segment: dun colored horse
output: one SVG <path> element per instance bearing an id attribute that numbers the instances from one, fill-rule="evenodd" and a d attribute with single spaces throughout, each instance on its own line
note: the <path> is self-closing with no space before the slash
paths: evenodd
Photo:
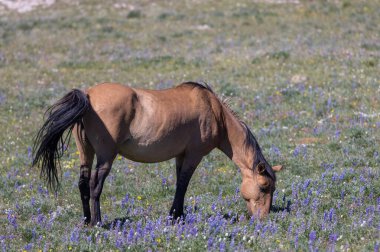
<path id="1" fill-rule="evenodd" d="M 184 198 L 191 176 L 203 157 L 216 147 L 223 152 L 240 168 L 242 177 L 241 194 L 246 202 L 249 213 L 261 218 L 267 216 L 271 207 L 276 178 L 274 172 L 280 170 L 282 166 L 271 167 L 264 157 L 258 143 L 246 124 L 237 119 L 233 112 L 219 99 L 208 85 L 191 82 L 186 82 L 174 88 L 162 90 L 151 90 L 132 88 L 117 84 L 108 83 L 96 85 L 85 92 L 74 89 L 47 110 L 47 119 L 35 138 L 33 166 L 37 165 L 41 167 L 41 176 L 47 179 L 49 185 L 55 190 L 59 185 L 58 173 L 59 161 L 72 132 L 75 138 L 80 157 L 80 174 L 79 185 L 85 221 L 92 226 L 101 223 L 100 198 L 104 182 L 111 169 L 115 157 L 119 154 L 131 160 L 146 163 L 159 162 L 175 158 L 177 180 L 174 200 L 169 214 L 175 218 L 183 215 Z M 96 168 L 92 169 L 93 159 L 96 154 Z M 64 137 L 66 129 L 70 133 Z"/>

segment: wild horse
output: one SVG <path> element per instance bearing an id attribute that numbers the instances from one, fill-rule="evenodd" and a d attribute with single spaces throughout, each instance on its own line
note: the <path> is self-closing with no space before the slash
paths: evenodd
<path id="1" fill-rule="evenodd" d="M 85 91 L 74 89 L 47 110 L 47 118 L 35 139 L 33 166 L 41 166 L 41 176 L 46 178 L 51 188 L 56 189 L 59 185 L 59 177 L 58 173 L 59 161 L 63 154 L 64 146 L 70 140 L 70 133 L 74 134 L 80 158 L 80 172 L 79 187 L 85 220 L 90 226 L 101 224 L 100 197 L 105 179 L 110 172 L 113 161 L 118 154 L 134 161 L 146 163 L 159 162 L 176 158 L 176 192 L 170 213 L 175 219 L 183 214 L 184 198 L 191 176 L 203 157 L 216 147 L 223 152 L 240 168 L 242 177 L 241 194 L 246 202 L 249 213 L 261 217 L 267 216 L 271 207 L 276 178 L 274 172 L 280 170 L 282 166 L 270 166 L 263 155 L 258 143 L 246 124 L 240 121 L 223 101 L 219 99 L 208 85 L 191 82 L 186 82 L 174 88 L 162 90 L 151 90 L 132 88 L 118 84 L 106 83 L 94 86 Z M 97 159 L 96 168 L 92 169 L 94 155 Z M 66 129 L 69 133 L 64 137 Z"/>

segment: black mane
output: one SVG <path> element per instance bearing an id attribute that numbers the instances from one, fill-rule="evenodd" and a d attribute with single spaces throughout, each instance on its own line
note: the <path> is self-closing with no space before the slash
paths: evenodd
<path id="1" fill-rule="evenodd" d="M 190 82 L 185 82 L 180 85 L 190 85 L 204 89 L 205 89 L 209 91 L 214 94 L 215 94 L 211 87 L 205 82 L 196 82 L 188 81 Z"/>
<path id="2" fill-rule="evenodd" d="M 248 127 L 244 122 L 240 121 L 244 128 L 246 133 L 245 144 L 246 147 L 253 146 L 255 151 L 255 159 L 253 165 L 253 170 L 257 167 L 259 163 L 263 163 L 265 166 L 267 172 L 271 178 L 275 181 L 276 181 L 276 177 L 274 172 L 271 166 L 265 158 L 259 145 L 256 139 L 253 134 Z"/>

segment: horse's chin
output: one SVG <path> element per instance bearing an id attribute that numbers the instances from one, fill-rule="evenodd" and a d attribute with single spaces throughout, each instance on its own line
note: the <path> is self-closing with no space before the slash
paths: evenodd
<path id="1" fill-rule="evenodd" d="M 268 216 L 269 212 L 269 208 L 268 210 L 265 210 L 265 205 L 264 207 L 259 205 L 258 203 L 252 200 L 248 200 L 250 201 L 246 201 L 247 205 L 247 209 L 250 216 L 252 216 L 256 218 L 262 219 Z"/>

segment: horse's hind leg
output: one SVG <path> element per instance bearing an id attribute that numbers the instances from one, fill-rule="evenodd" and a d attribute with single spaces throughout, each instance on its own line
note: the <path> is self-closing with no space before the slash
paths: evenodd
<path id="1" fill-rule="evenodd" d="M 193 174 L 196 168 L 200 162 L 203 156 L 199 155 L 183 155 L 185 156 L 180 156 L 176 158 L 177 180 L 175 197 L 170 211 L 170 215 L 176 219 L 183 215 L 184 199 L 187 189 L 188 185 Z"/>
<path id="2" fill-rule="evenodd" d="M 92 216 L 90 225 L 93 226 L 101 224 L 100 200 L 100 198 L 102 191 L 104 182 L 109 173 L 110 172 L 115 155 L 110 153 L 109 155 L 102 155 L 97 154 L 97 161 L 96 170 L 91 173 L 90 186 L 90 206 L 91 216 Z"/>
<path id="3" fill-rule="evenodd" d="M 91 170 L 94 157 L 94 152 L 93 148 L 89 142 L 82 125 L 76 125 L 73 130 L 73 132 L 78 151 L 79 151 L 80 163 L 80 176 L 78 186 L 80 191 L 83 210 L 84 215 L 86 224 L 90 223 L 91 219 L 91 215 L 89 203 L 90 197 L 90 190 L 89 183 L 91 174 Z"/>

